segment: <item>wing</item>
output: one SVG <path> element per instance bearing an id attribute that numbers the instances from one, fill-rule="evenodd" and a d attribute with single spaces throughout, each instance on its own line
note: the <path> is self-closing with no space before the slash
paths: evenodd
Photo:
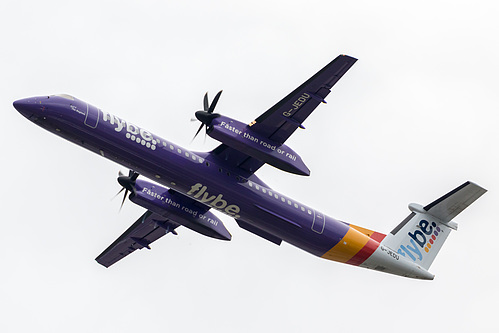
<path id="1" fill-rule="evenodd" d="M 303 123 L 307 117 L 311 114 L 320 103 L 325 103 L 325 97 L 330 93 L 331 89 L 336 83 L 350 68 L 358 59 L 345 55 L 340 55 L 309 79 L 260 116 L 250 124 L 251 130 L 275 142 L 283 144 L 294 132 L 299 127 L 303 128 Z M 222 144 L 212 151 L 212 155 L 218 158 L 231 167 L 237 167 L 246 171 L 252 174 L 262 166 L 264 162 L 240 152 L 238 150 L 223 144 Z"/>
<path id="2" fill-rule="evenodd" d="M 260 116 L 251 125 L 251 130 L 261 134 L 275 142 L 284 143 L 304 121 L 315 109 L 321 103 L 325 103 L 325 97 L 330 93 L 331 89 L 336 83 L 350 68 L 358 59 L 345 55 L 340 55 L 300 86 Z"/>
<path id="3" fill-rule="evenodd" d="M 128 255 L 138 249 L 146 248 L 150 249 L 149 244 L 160 238 L 170 232 L 176 234 L 175 230 L 179 225 L 165 218 L 150 211 L 147 211 L 129 228 L 114 242 L 96 258 L 97 262 L 106 267 L 110 266 Z"/>

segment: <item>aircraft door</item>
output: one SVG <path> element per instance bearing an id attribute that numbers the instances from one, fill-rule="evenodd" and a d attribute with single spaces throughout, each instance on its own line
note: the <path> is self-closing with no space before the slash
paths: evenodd
<path id="1" fill-rule="evenodd" d="M 324 230 L 325 226 L 325 216 L 321 213 L 314 210 L 313 209 L 314 215 L 314 219 L 312 225 L 312 230 L 317 233 L 320 234 L 322 234 Z"/>
<path id="2" fill-rule="evenodd" d="M 85 125 L 92 128 L 96 128 L 99 120 L 99 115 L 100 111 L 95 107 L 87 103 L 86 114 L 85 120 L 84 123 Z"/>

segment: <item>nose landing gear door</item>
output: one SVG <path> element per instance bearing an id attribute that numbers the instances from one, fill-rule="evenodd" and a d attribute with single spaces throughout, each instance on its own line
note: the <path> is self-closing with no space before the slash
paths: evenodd
<path id="1" fill-rule="evenodd" d="M 99 121 L 99 110 L 95 107 L 87 103 L 86 111 L 86 115 L 84 123 L 87 126 L 91 128 L 96 128 Z"/>

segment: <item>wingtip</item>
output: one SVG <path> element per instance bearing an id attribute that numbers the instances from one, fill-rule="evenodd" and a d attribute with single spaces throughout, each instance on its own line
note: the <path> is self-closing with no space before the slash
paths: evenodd
<path id="1" fill-rule="evenodd" d="M 345 57 L 350 59 L 354 61 L 357 61 L 358 59 L 354 57 L 350 56 L 346 54 L 341 54 L 340 57 Z"/>

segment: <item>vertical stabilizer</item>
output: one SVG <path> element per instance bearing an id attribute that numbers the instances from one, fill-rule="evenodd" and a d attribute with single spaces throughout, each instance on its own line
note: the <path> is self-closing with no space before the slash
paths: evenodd
<path id="1" fill-rule="evenodd" d="M 483 188 L 471 182 L 467 182 L 452 191 L 424 207 L 417 204 L 410 204 L 409 207 L 411 214 L 392 230 L 381 243 L 395 251 L 403 257 L 416 263 L 427 270 L 432 263 L 452 229 L 457 230 L 457 224 L 451 220 L 487 191 Z"/>

